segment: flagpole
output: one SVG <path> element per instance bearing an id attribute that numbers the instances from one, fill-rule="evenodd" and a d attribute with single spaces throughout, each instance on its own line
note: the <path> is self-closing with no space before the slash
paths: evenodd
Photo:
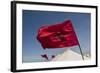
<path id="1" fill-rule="evenodd" d="M 82 50 L 80 46 L 80 44 L 77 46 L 79 47 L 82 58 L 84 61 L 84 56 Z"/>
<path id="2" fill-rule="evenodd" d="M 78 45 L 82 58 L 82 60 L 84 60 L 84 56 L 81 48 L 80 43 Z M 76 36 L 77 37 L 77 36 L 75 32 L 75 29 L 74 32 Z M 77 38 L 78 42 L 79 42 L 78 38 Z M 74 28 L 73 27 L 73 29 L 74 29 Z"/>

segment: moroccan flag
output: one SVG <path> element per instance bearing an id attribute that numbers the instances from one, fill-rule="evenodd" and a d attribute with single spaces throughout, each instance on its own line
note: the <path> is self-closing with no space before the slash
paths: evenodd
<path id="1" fill-rule="evenodd" d="M 49 60 L 46 54 L 42 55 L 41 56 L 47 60 Z"/>
<path id="2" fill-rule="evenodd" d="M 48 25 L 41 27 L 40 28 L 38 32 L 37 38 L 38 40 L 41 44 L 44 49 L 46 48 L 50 48 L 53 49 L 58 48 L 69 47 L 79 45 L 79 43 L 76 35 L 74 29 L 70 20 L 60 23 L 55 24 L 47 26 Z"/>

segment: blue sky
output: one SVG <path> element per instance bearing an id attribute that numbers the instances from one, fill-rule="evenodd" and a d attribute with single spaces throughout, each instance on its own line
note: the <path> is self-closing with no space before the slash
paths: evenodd
<path id="1" fill-rule="evenodd" d="M 40 56 L 42 54 L 48 54 L 50 60 L 51 56 L 52 55 L 56 55 L 63 52 L 65 50 L 64 48 L 54 49 L 48 49 L 44 50 L 41 45 L 36 38 L 37 36 L 38 30 L 41 26 L 46 25 L 51 25 L 56 23 L 60 23 L 66 20 L 71 20 L 73 24 L 73 26 L 74 28 L 80 43 L 82 49 L 84 54 L 89 53 L 90 55 L 90 29 L 91 25 L 90 27 L 91 22 L 90 24 L 91 15 L 88 13 L 83 13 L 67 12 L 61 12 L 45 11 L 41 11 L 27 10 L 23 10 L 23 26 L 22 30 L 23 28 L 22 32 L 23 31 L 22 35 L 23 33 L 22 39 L 23 37 L 22 42 L 22 60 L 24 63 L 27 62 L 38 62 L 47 61 Z M 76 47 L 71 47 L 72 49 L 73 50 L 79 53 L 79 49 L 76 45 Z"/>

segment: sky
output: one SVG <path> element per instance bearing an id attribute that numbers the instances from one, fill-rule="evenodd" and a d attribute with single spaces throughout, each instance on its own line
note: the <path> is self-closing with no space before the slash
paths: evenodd
<path id="1" fill-rule="evenodd" d="M 67 20 L 71 20 L 72 23 L 77 36 L 81 47 L 84 54 L 90 54 L 91 47 L 90 46 L 90 40 L 91 42 L 90 37 L 91 32 L 90 30 L 91 25 L 90 21 L 91 17 L 90 13 L 83 13 L 67 12 L 61 12 L 47 11 L 43 11 L 27 10 L 23 10 L 22 15 L 23 13 L 22 23 L 23 21 L 22 25 L 23 23 L 22 32 L 22 61 L 23 63 L 34 62 L 42 62 L 46 61 L 45 59 L 40 56 L 43 54 L 47 54 L 50 60 L 52 55 L 56 55 L 62 53 L 67 49 L 63 48 L 53 49 L 48 49 L 44 50 L 41 45 L 39 41 L 36 39 L 38 32 L 38 31 L 41 26 L 52 25 L 56 23 L 60 23 L 65 21 Z M 72 50 L 78 53 L 80 53 L 79 51 L 79 47 L 77 46 L 73 47 L 70 47 Z"/>

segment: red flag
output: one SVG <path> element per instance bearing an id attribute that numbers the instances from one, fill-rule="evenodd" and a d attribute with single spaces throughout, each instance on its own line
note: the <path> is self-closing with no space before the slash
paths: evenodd
<path id="1" fill-rule="evenodd" d="M 79 43 L 76 35 L 74 29 L 70 20 L 60 23 L 48 26 L 44 26 L 39 29 L 37 37 L 38 40 L 41 44 L 43 48 L 54 48 L 52 49 L 57 48 L 69 47 L 72 46 L 79 45 Z"/>
<path id="2" fill-rule="evenodd" d="M 47 60 L 49 60 L 46 54 L 42 55 L 41 56 Z"/>

